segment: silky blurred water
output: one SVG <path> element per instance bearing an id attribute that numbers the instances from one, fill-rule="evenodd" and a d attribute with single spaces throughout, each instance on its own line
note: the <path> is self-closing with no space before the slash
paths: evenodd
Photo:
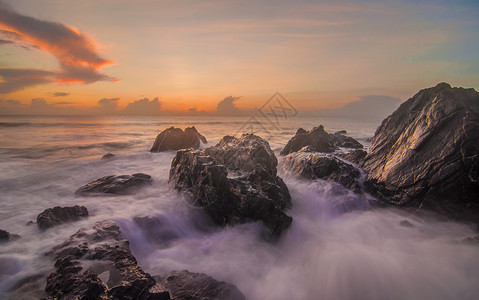
<path id="1" fill-rule="evenodd" d="M 0 117 L 0 228 L 21 236 L 19 240 L 0 244 L 0 299 L 37 299 L 42 297 L 46 275 L 53 270 L 53 262 L 44 254 L 82 227 L 88 227 L 101 220 L 110 219 L 117 221 L 141 267 L 152 275 L 182 269 L 209 274 L 217 279 L 234 283 L 250 299 L 479 299 L 479 246 L 461 240 L 479 234 L 467 225 L 411 215 L 395 209 L 372 209 L 367 204 L 371 196 L 354 194 L 323 181 L 301 181 L 279 168 L 279 175 L 285 180 L 292 196 L 293 208 L 287 213 L 294 217 L 292 226 L 278 243 L 273 244 L 263 241 L 260 235 L 260 224 L 254 223 L 220 229 L 211 227 L 207 218 L 200 210 L 188 206 L 168 182 L 168 172 L 175 152 L 150 153 L 149 149 L 158 133 L 170 126 L 180 127 L 195 126 L 208 140 L 208 145 L 213 145 L 225 135 L 237 135 L 249 118 L 195 117 Z M 309 129 L 322 124 L 329 133 L 344 129 L 366 146 L 381 120 L 358 120 L 303 118 L 284 119 L 277 128 L 268 123 L 255 124 L 255 133 L 267 139 L 281 162 L 279 152 L 299 127 Z M 154 184 L 134 195 L 122 196 L 78 197 L 74 195 L 75 189 L 104 175 L 145 173 L 153 176 Z M 86 205 L 91 215 L 87 219 L 58 226 L 42 232 L 34 225 L 26 225 L 47 207 L 77 205 Z M 18 281 L 37 274 L 30 286 L 10 292 Z M 138 223 L 138 217 L 153 217 L 154 223 Z M 114 160 L 100 160 L 105 153 L 115 153 Z"/>

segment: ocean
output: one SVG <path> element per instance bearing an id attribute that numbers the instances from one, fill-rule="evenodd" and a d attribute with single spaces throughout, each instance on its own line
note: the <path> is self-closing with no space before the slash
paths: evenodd
<path id="1" fill-rule="evenodd" d="M 53 261 L 46 253 L 83 227 L 89 227 L 101 220 L 112 219 L 117 222 L 140 266 L 153 276 L 177 269 L 205 273 L 219 280 L 233 283 L 250 299 L 479 299 L 479 245 L 462 241 L 479 233 L 465 224 L 414 215 L 393 208 L 373 208 L 366 205 L 369 195 L 358 195 L 345 190 L 339 193 L 334 185 L 321 180 L 309 181 L 297 179 L 281 168 L 281 149 L 300 127 L 308 130 L 322 124 L 329 133 L 344 130 L 367 147 L 381 120 L 349 120 L 337 118 L 305 118 L 297 117 L 271 122 L 243 117 L 186 117 L 76 116 L 60 117 L 0 116 L 0 228 L 21 236 L 17 241 L 0 243 L 0 299 L 38 299 L 42 297 L 47 275 L 53 270 Z M 168 182 L 169 168 L 176 151 L 149 153 L 157 133 L 171 126 L 182 128 L 193 125 L 209 140 L 207 146 L 216 144 L 224 135 L 237 135 L 248 129 L 268 141 L 279 160 L 278 174 L 284 179 L 292 196 L 293 207 L 287 213 L 293 217 L 293 223 L 278 243 L 268 243 L 261 238 L 259 224 L 253 223 L 223 228 L 211 228 L 201 209 L 189 206 Z M 136 195 L 87 197 L 75 196 L 74 192 L 84 184 L 106 175 L 130 174 L 139 172 L 151 175 L 154 181 L 153 186 L 141 189 Z M 31 223 L 47 207 L 85 205 L 91 214 L 88 218 L 41 231 Z M 157 227 L 142 227 L 133 221 L 138 216 L 155 216 L 159 221 Z M 28 277 L 32 279 L 30 285 L 11 293 L 17 282 Z M 113 160 L 100 160 L 105 153 L 114 153 Z"/>

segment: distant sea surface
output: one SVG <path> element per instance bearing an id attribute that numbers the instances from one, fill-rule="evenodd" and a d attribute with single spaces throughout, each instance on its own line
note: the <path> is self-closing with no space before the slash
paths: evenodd
<path id="1" fill-rule="evenodd" d="M 478 235 L 473 229 L 460 223 L 421 219 L 392 208 L 374 209 L 359 205 L 363 197 L 347 191 L 337 193 L 337 187 L 321 180 L 305 181 L 296 179 L 281 168 L 280 151 L 299 127 L 309 130 L 321 124 L 329 134 L 343 129 L 367 147 L 382 119 L 364 120 L 325 118 L 251 119 L 247 117 L 184 117 L 76 116 L 60 117 L 0 116 L 0 228 L 21 236 L 19 240 L 0 244 L 0 299 L 40 299 L 46 279 L 35 281 L 30 287 L 10 292 L 18 281 L 30 276 L 49 274 L 53 269 L 53 262 L 45 253 L 81 228 L 91 226 L 98 221 L 112 219 L 118 222 L 140 266 L 152 275 L 183 269 L 205 273 L 219 280 L 233 283 L 250 299 L 479 299 L 479 246 L 461 242 L 465 238 Z M 239 135 L 247 130 L 267 139 L 279 160 L 278 174 L 285 180 L 292 196 L 293 208 L 287 213 L 294 217 L 292 225 L 279 243 L 273 244 L 261 240 L 259 225 L 254 223 L 206 231 L 202 229 L 206 218 L 200 210 L 189 206 L 168 182 L 169 168 L 176 151 L 149 153 L 157 133 L 171 126 L 183 128 L 193 126 L 209 140 L 207 146 L 216 144 L 224 135 Z M 78 197 L 73 194 L 79 187 L 102 176 L 140 173 L 151 174 L 155 184 L 134 195 L 123 196 Z M 48 207 L 86 205 L 91 215 L 87 219 L 58 226 L 42 232 L 27 223 Z M 161 220 L 161 228 L 141 228 L 133 221 L 136 216 L 152 216 Z M 105 153 L 114 153 L 113 160 L 100 160 Z M 175 238 L 167 243 L 161 237 L 166 232 Z"/>

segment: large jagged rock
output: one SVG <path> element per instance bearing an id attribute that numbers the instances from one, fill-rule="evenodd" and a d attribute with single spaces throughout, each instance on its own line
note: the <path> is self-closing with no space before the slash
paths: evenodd
<path id="1" fill-rule="evenodd" d="M 283 170 L 301 178 L 312 179 L 320 179 L 339 184 L 357 193 L 361 192 L 361 187 L 358 181 L 361 176 L 361 172 L 354 166 L 342 160 L 335 155 L 309 151 L 305 149 L 298 152 L 291 153 L 285 156 L 281 166 Z"/>
<path id="2" fill-rule="evenodd" d="M 479 94 L 474 89 L 452 88 L 448 83 L 441 83 L 434 87 L 422 90 L 400 106 L 392 115 L 385 119 L 375 133 L 369 153 L 365 160 L 363 167 L 370 179 L 375 183 L 379 196 L 389 202 L 397 205 L 431 209 L 442 213 L 449 217 L 478 221 L 479 216 Z"/>
<path id="3" fill-rule="evenodd" d="M 198 149 L 200 146 L 200 142 L 207 144 L 206 138 L 198 132 L 194 126 L 186 128 L 185 128 L 184 132 L 182 129 L 173 127 L 168 128 L 161 132 L 156 138 L 150 152 L 158 152 L 170 150 L 175 150 L 191 148 Z"/>
<path id="4" fill-rule="evenodd" d="M 178 300 L 187 300 L 192 299 L 207 300 L 211 299 L 232 300 L 244 300 L 245 297 L 241 291 L 234 285 L 224 282 L 220 282 L 205 274 L 199 273 L 192 273 L 185 270 L 181 271 L 174 271 L 162 276 L 160 276 L 154 278 L 168 289 L 173 299 Z"/>
<path id="5" fill-rule="evenodd" d="M 322 125 L 319 126 L 314 128 L 310 131 L 307 131 L 302 128 L 298 129 L 294 137 L 289 140 L 287 144 L 281 152 L 281 155 L 285 155 L 293 152 L 297 152 L 304 147 L 308 146 L 313 151 L 328 153 L 336 151 L 339 147 L 360 149 L 364 146 L 354 139 L 343 134 L 345 132 L 337 132 L 333 134 L 328 134 Z"/>
<path id="6" fill-rule="evenodd" d="M 99 222 L 89 229 L 81 229 L 62 244 L 54 248 L 50 254 L 55 260 L 55 271 L 48 276 L 45 291 L 49 299 L 170 299 L 168 291 L 160 284 L 156 283 L 152 277 L 138 266 L 136 260 L 130 253 L 127 240 L 123 239 L 118 225 L 113 221 L 108 221 Z"/>
<path id="7" fill-rule="evenodd" d="M 76 205 L 71 207 L 63 207 L 57 206 L 53 208 L 49 208 L 45 210 L 37 216 L 37 225 L 39 229 L 46 229 L 63 223 L 75 221 L 79 220 L 79 219 L 88 217 L 88 211 L 86 207 Z"/>
<path id="8" fill-rule="evenodd" d="M 79 188 L 74 194 L 80 195 L 97 194 L 105 193 L 109 194 L 126 195 L 135 193 L 139 188 L 149 185 L 151 185 L 152 181 L 151 176 L 141 173 L 138 173 L 130 175 L 114 175 L 106 176 L 102 177 Z"/>
<path id="9" fill-rule="evenodd" d="M 179 150 L 172 162 L 169 181 L 174 183 L 176 189 L 180 190 L 191 205 L 202 207 L 216 224 L 221 225 L 240 223 L 261 220 L 269 230 L 273 237 L 277 237 L 290 225 L 292 218 L 284 213 L 285 209 L 291 207 L 291 199 L 288 189 L 282 179 L 276 175 L 277 160 L 268 143 L 259 137 L 254 135 L 245 134 L 240 138 L 225 136 L 218 144 L 203 151 L 199 150 Z"/>

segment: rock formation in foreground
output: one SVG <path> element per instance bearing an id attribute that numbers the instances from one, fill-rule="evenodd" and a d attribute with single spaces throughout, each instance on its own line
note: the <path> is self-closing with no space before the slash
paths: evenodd
<path id="1" fill-rule="evenodd" d="M 156 283 L 154 279 L 137 265 L 136 259 L 130 253 L 128 242 L 122 238 L 118 225 L 113 221 L 98 222 L 92 229 L 81 229 L 62 244 L 53 249 L 52 254 L 55 261 L 55 271 L 48 276 L 45 291 L 50 299 L 163 299 L 170 299 L 169 294 L 164 287 Z"/>
<path id="2" fill-rule="evenodd" d="M 310 131 L 307 131 L 301 128 L 297 130 L 295 136 L 290 139 L 287 144 L 281 152 L 281 155 L 286 155 L 293 152 L 297 152 L 304 147 L 308 146 L 310 150 L 325 153 L 330 153 L 336 151 L 339 147 L 360 149 L 364 146 L 354 139 L 344 135 L 344 131 L 331 134 L 327 133 L 322 125 L 314 128 Z"/>
<path id="3" fill-rule="evenodd" d="M 151 276 L 139 267 L 135 258 L 130 251 L 127 240 L 123 239 L 119 227 L 114 221 L 106 220 L 95 224 L 92 228 L 81 229 L 62 244 L 54 247 L 50 254 L 55 259 L 55 271 L 48 276 L 45 291 L 49 299 L 123 299 L 166 300 L 170 299 L 170 294 L 175 299 L 212 299 L 241 300 L 245 299 L 244 295 L 232 284 L 217 281 L 206 274 L 174 271 L 165 275 Z"/>
<path id="4" fill-rule="evenodd" d="M 175 150 L 191 148 L 198 149 L 200 146 L 200 142 L 207 144 L 206 138 L 198 132 L 194 126 L 193 127 L 189 127 L 184 130 L 177 128 L 171 127 L 166 129 L 159 134 L 156 138 L 150 152 L 160 152 L 170 150 Z"/>
<path id="5" fill-rule="evenodd" d="M 283 181 L 277 174 L 277 159 L 266 141 L 255 135 L 245 134 L 240 138 L 225 136 L 216 146 L 201 150 L 179 150 L 172 162 L 169 181 L 174 183 L 176 189 L 181 191 L 189 204 L 203 208 L 215 223 L 219 225 L 242 223 L 250 221 L 262 221 L 273 238 L 277 237 L 291 224 L 292 218 L 284 213 L 285 209 L 291 207 L 291 199 L 288 189 Z"/>
<path id="6" fill-rule="evenodd" d="M 360 171 L 356 167 L 336 156 L 331 154 L 322 153 L 311 151 L 307 148 L 287 155 L 286 155 L 282 163 L 282 168 L 285 172 L 289 172 L 296 176 L 307 179 L 320 179 L 339 184 L 357 193 L 361 193 L 361 187 L 358 181 L 361 175 Z"/>
<path id="7" fill-rule="evenodd" d="M 119 175 L 117 176 L 113 175 L 102 177 L 79 188 L 74 194 L 80 195 L 97 194 L 105 193 L 110 194 L 126 195 L 135 193 L 139 188 L 149 185 L 151 185 L 152 181 L 151 176 L 141 173 L 138 173 L 130 175 Z"/>
<path id="8" fill-rule="evenodd" d="M 174 271 L 162 276 L 154 276 L 155 280 L 164 286 L 170 293 L 172 299 L 178 300 L 201 299 L 241 300 L 245 300 L 245 297 L 241 291 L 234 285 L 224 282 L 220 282 L 205 274 L 199 273 L 192 273 L 186 270 L 181 271 Z"/>
<path id="9" fill-rule="evenodd" d="M 37 225 L 39 229 L 45 229 L 68 222 L 76 221 L 82 218 L 88 217 L 88 211 L 86 207 L 76 205 L 71 207 L 63 207 L 57 206 L 53 208 L 49 208 L 45 210 L 37 216 Z"/>
<path id="10" fill-rule="evenodd" d="M 390 116 L 384 120 L 376 132 L 372 141 L 372 145 L 363 165 L 371 181 L 375 183 L 379 197 L 397 205 L 431 209 L 452 218 L 479 221 L 479 94 L 474 89 L 452 88 L 448 83 L 441 83 L 434 87 L 422 90 L 404 103 Z"/>

